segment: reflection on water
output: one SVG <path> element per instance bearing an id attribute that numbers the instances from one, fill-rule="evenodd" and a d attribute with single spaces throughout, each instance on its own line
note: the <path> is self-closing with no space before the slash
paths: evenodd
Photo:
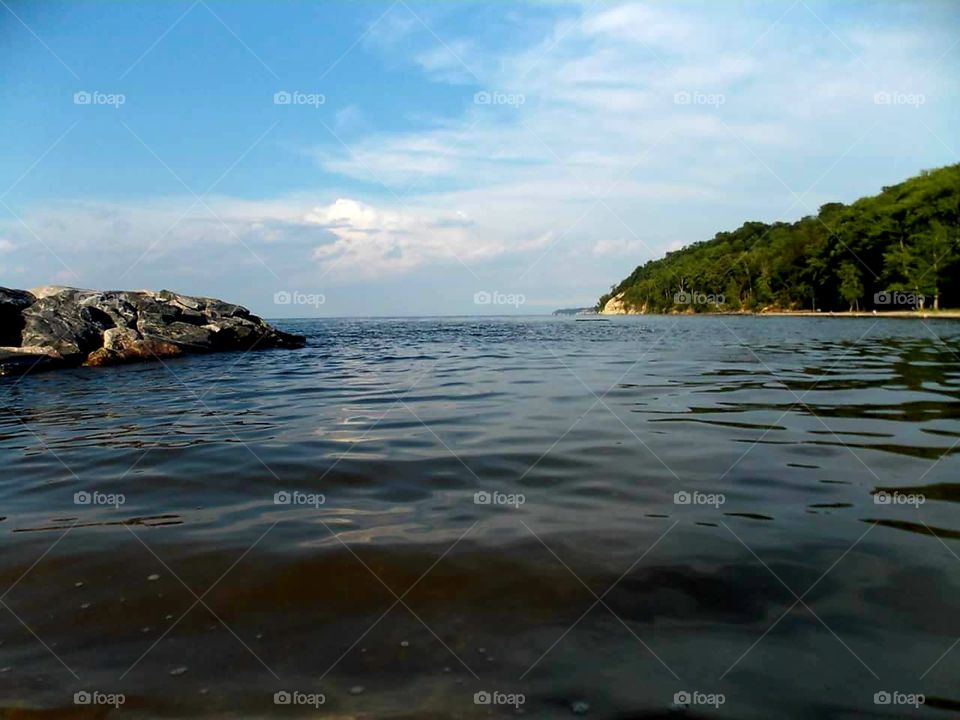
<path id="1" fill-rule="evenodd" d="M 514 706 L 474 704 L 475 692 L 522 694 L 524 714 L 613 718 L 698 717 L 894 717 L 959 709 L 960 533 L 956 453 L 960 444 L 960 325 L 930 321 L 663 317 L 582 323 L 567 319 L 341 320 L 281 323 L 311 338 L 305 350 L 186 358 L 158 365 L 68 371 L 8 381 L 1 386 L 0 441 L 5 471 L 0 477 L 0 715 L 7 717 L 105 717 L 112 708 L 74 703 L 74 692 L 123 693 L 123 714 L 146 717 L 314 716 L 314 706 L 274 703 L 277 691 L 326 698 L 319 712 L 337 717 L 475 717 L 515 714 Z M 925 695 L 924 708 L 874 703 L 876 692 Z"/>

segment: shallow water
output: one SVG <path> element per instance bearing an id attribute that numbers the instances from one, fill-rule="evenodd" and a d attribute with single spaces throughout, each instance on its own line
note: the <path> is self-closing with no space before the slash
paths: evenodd
<path id="1" fill-rule="evenodd" d="M 555 318 L 280 321 L 282 328 L 309 335 L 307 349 L 196 357 L 114 369 L 82 369 L 2 381 L 0 425 L 0 717 L 101 717 L 109 707 L 74 704 L 74 692 L 123 693 L 123 714 L 135 716 L 282 717 L 318 714 L 313 706 L 274 704 L 276 691 L 323 694 L 322 714 L 375 717 L 480 717 L 515 714 L 514 706 L 474 704 L 476 691 L 523 694 L 522 713 L 544 717 L 632 718 L 673 716 L 678 691 L 692 694 L 686 717 L 945 717 L 960 707 L 960 539 L 958 458 L 960 435 L 960 323 L 885 319 L 658 317 L 589 322 Z M 882 691 L 925 695 L 924 707 L 876 704 L 874 694 Z"/>

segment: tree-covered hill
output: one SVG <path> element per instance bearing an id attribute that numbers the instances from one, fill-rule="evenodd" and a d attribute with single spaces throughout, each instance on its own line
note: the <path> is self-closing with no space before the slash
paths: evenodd
<path id="1" fill-rule="evenodd" d="M 697 243 L 640 266 L 598 301 L 599 311 L 613 298 L 619 297 L 628 312 L 708 311 L 799 310 L 899 309 L 960 307 L 960 164 L 923 173 L 849 205 L 832 203 L 822 206 L 817 214 L 792 223 L 747 222 L 735 231 L 718 233 L 712 240 Z"/>

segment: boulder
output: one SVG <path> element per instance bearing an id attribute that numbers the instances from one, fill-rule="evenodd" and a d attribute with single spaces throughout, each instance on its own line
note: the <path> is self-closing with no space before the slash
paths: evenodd
<path id="1" fill-rule="evenodd" d="M 66 286 L 41 286 L 39 287 L 32 288 L 28 291 L 37 299 L 40 299 L 61 293 L 62 291 L 73 290 L 77 289 Z"/>
<path id="2" fill-rule="evenodd" d="M 116 327 L 105 330 L 103 338 L 103 349 L 117 352 L 121 352 L 138 342 L 142 341 L 142 337 L 136 330 L 126 327 Z"/>
<path id="3" fill-rule="evenodd" d="M 0 347 L 0 375 L 21 375 L 29 373 L 69 366 L 62 358 L 53 351 L 45 348 L 33 347 L 24 348 L 20 347 Z"/>
<path id="4" fill-rule="evenodd" d="M 66 360 L 80 364 L 89 353 L 102 346 L 103 331 L 115 324 L 109 314 L 98 307 L 96 303 L 91 303 L 87 291 L 68 290 L 38 300 L 22 311 L 24 325 L 21 344 L 53 347 Z"/>
<path id="5" fill-rule="evenodd" d="M 103 331 L 113 325 L 110 315 L 97 307 L 83 302 L 84 297 L 81 291 L 68 291 L 42 298 L 21 312 L 24 320 L 21 345 L 41 345 L 51 347 L 68 361 L 75 361 L 79 365 L 85 357 L 103 344 Z"/>
<path id="6" fill-rule="evenodd" d="M 217 349 L 215 336 L 218 327 L 206 325 L 202 326 L 178 320 L 172 320 L 168 322 L 158 321 L 154 316 L 138 321 L 137 328 L 143 337 L 149 340 L 165 341 L 181 347 L 185 350 L 196 352 L 210 352 Z"/>
<path id="7" fill-rule="evenodd" d="M 104 332 L 105 343 L 103 347 L 95 351 L 88 356 L 84 364 L 88 366 L 95 367 L 149 360 L 158 360 L 183 354 L 181 348 L 169 342 L 144 339 L 135 331 L 125 328 L 112 328 Z"/>
<path id="8" fill-rule="evenodd" d="M 23 325 L 22 311 L 36 301 L 36 297 L 27 291 L 17 290 L 0 287 L 0 346 L 19 346 L 22 341 L 21 336 Z"/>
<path id="9" fill-rule="evenodd" d="M 170 357 L 188 353 L 275 348 L 296 348 L 305 346 L 305 338 L 279 331 L 243 307 L 211 298 L 185 296 L 169 291 L 98 291 L 50 286 L 37 289 L 34 293 L 0 288 L 0 370 L 0 374 L 12 374 L 38 369 L 80 365 L 99 366 Z"/>

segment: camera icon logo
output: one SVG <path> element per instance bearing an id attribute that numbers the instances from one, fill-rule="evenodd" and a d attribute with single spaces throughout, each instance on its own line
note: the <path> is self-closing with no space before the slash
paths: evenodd
<path id="1" fill-rule="evenodd" d="M 92 497 L 90 493 L 86 491 L 80 491 L 75 493 L 74 494 L 74 503 L 78 505 L 88 505 L 92 502 Z"/>
<path id="2" fill-rule="evenodd" d="M 287 691 L 279 691 L 274 693 L 273 700 L 275 705 L 290 705 L 292 702 L 292 695 Z"/>
<path id="3" fill-rule="evenodd" d="M 273 298 L 274 304 L 281 305 L 287 305 L 291 304 L 292 300 L 292 294 L 286 291 L 279 291 L 274 294 Z"/>
<path id="4" fill-rule="evenodd" d="M 479 491 L 474 494 L 474 503 L 478 505 L 487 505 L 491 504 L 492 500 L 492 494 L 486 491 Z"/>
<path id="5" fill-rule="evenodd" d="M 690 504 L 692 499 L 691 494 L 687 491 L 679 491 L 674 494 L 674 503 L 680 505 L 686 505 Z"/>
<path id="6" fill-rule="evenodd" d="M 874 500 L 875 504 L 882 505 L 886 505 L 891 504 L 892 498 L 891 494 L 885 491 L 880 491 L 874 495 Z"/>
<path id="7" fill-rule="evenodd" d="M 474 94 L 474 103 L 478 105 L 487 105 L 491 104 L 492 100 L 491 94 L 486 91 L 480 91 Z"/>
<path id="8" fill-rule="evenodd" d="M 685 291 L 681 291 L 674 294 L 674 302 L 678 304 L 690 304 L 692 300 L 691 294 Z"/>
<path id="9" fill-rule="evenodd" d="M 678 105 L 687 105 L 691 104 L 692 97 L 690 92 L 685 91 L 681 91 L 674 94 L 674 103 Z"/>
<path id="10" fill-rule="evenodd" d="M 892 695 L 887 691 L 879 691 L 874 694 L 874 703 L 878 705 L 887 705 L 891 704 L 892 700 Z"/>
<path id="11" fill-rule="evenodd" d="M 92 695 L 87 691 L 79 691 L 74 693 L 73 700 L 75 705 L 88 705 L 92 703 Z"/>
<path id="12" fill-rule="evenodd" d="M 680 691 L 676 693 L 675 692 L 673 700 L 675 705 L 682 706 L 688 706 L 691 702 L 691 696 L 689 692 L 685 691 Z"/>
<path id="13" fill-rule="evenodd" d="M 492 697 L 490 693 L 486 691 L 481 691 L 474 694 L 474 703 L 478 705 L 489 705 L 492 701 Z"/>
<path id="14" fill-rule="evenodd" d="M 886 91 L 879 91 L 874 94 L 874 103 L 878 105 L 888 105 L 892 104 L 892 96 L 890 92 Z"/>
<path id="15" fill-rule="evenodd" d="M 292 94 L 286 91 L 279 91 L 273 94 L 273 100 L 274 104 L 279 105 L 287 105 L 291 104 L 292 100 Z"/>
<path id="16" fill-rule="evenodd" d="M 479 291 L 474 294 L 474 303 L 480 305 L 486 305 L 491 304 L 492 300 L 491 292 L 483 291 Z"/>
<path id="17" fill-rule="evenodd" d="M 91 104 L 92 100 L 92 96 L 90 92 L 84 91 L 80 91 L 73 94 L 73 100 L 74 104 L 81 105 L 87 105 Z"/>
<path id="18" fill-rule="evenodd" d="M 291 504 L 292 497 L 290 493 L 286 491 L 280 491 L 274 494 L 274 503 L 277 505 L 287 505 Z"/>
<path id="19" fill-rule="evenodd" d="M 875 304 L 880 305 L 889 305 L 892 301 L 892 297 L 890 291 L 883 291 L 874 294 L 874 300 Z"/>

